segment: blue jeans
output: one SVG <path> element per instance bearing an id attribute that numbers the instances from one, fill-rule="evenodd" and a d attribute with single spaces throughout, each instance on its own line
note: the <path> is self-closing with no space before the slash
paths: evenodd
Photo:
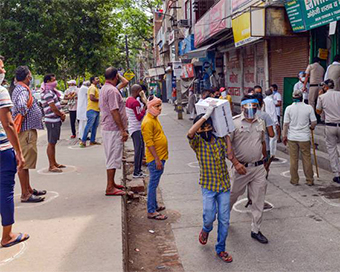
<path id="1" fill-rule="evenodd" d="M 162 170 L 157 170 L 155 160 L 149 163 L 148 162 L 148 167 L 150 175 L 150 178 L 148 188 L 147 205 L 147 209 L 148 213 L 155 213 L 157 208 L 158 208 L 157 199 L 157 189 L 162 173 L 163 175 L 165 162 L 166 161 L 162 160 L 163 167 Z"/>
<path id="2" fill-rule="evenodd" d="M 0 151 L 0 207 L 2 223 L 2 226 L 8 226 L 14 224 L 14 194 L 15 176 L 17 169 L 17 165 L 14 151 L 13 149 L 9 149 L 4 151 Z"/>
<path id="3" fill-rule="evenodd" d="M 86 116 L 87 114 L 87 122 L 86 126 L 84 130 L 83 139 L 82 137 L 82 142 L 86 142 L 89 131 L 91 130 L 91 137 L 90 142 L 93 143 L 95 142 L 97 129 L 99 124 L 100 117 L 100 113 L 94 110 L 88 110 Z"/>
<path id="4" fill-rule="evenodd" d="M 225 251 L 225 247 L 226 239 L 228 235 L 229 222 L 230 218 L 230 191 L 224 192 L 214 192 L 204 188 L 202 188 L 203 204 L 203 231 L 207 232 L 207 233 L 211 232 L 213 228 L 213 224 L 216 219 L 216 214 L 218 214 L 218 232 L 217 243 L 215 247 L 217 254 Z"/>

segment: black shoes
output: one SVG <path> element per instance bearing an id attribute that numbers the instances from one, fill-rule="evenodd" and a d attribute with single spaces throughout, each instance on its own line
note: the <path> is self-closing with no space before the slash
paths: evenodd
<path id="1" fill-rule="evenodd" d="M 263 244 L 267 244 L 268 243 L 268 239 L 259 231 L 258 233 L 251 232 L 251 236 L 252 238 L 257 240 L 258 241 Z"/>
<path id="2" fill-rule="evenodd" d="M 339 184 L 340 184 L 340 177 L 334 177 L 333 180 L 335 182 Z"/>

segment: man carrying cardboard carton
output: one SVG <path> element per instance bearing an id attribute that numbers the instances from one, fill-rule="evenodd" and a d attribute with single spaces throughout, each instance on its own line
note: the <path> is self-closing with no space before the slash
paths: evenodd
<path id="1" fill-rule="evenodd" d="M 215 247 L 216 252 L 219 258 L 225 262 L 230 263 L 233 259 L 225 250 L 225 244 L 228 233 L 230 213 L 230 179 L 226 163 L 227 151 L 227 147 L 226 140 L 221 137 L 215 137 L 213 133 L 213 122 L 210 117 L 213 113 L 216 106 L 209 106 L 206 110 L 206 112 L 199 115 L 194 119 L 194 124 L 188 132 L 188 137 L 191 148 L 195 151 L 200 167 L 200 179 L 199 183 L 202 189 L 203 205 L 203 227 L 199 235 L 199 241 L 202 245 L 206 245 L 208 241 L 208 237 L 213 228 L 213 224 L 218 214 L 218 236 L 217 243 Z"/>
<path id="2" fill-rule="evenodd" d="M 231 132 L 230 136 L 233 149 L 233 153 L 230 159 L 233 165 L 233 180 L 231 186 L 230 205 L 231 209 L 239 197 L 243 194 L 248 186 L 249 196 L 252 201 L 251 211 L 253 216 L 251 231 L 251 237 L 264 244 L 268 243 L 267 239 L 260 231 L 265 200 L 266 189 L 267 187 L 265 166 L 267 159 L 265 139 L 265 127 L 263 121 L 255 114 L 258 106 L 258 100 L 253 96 L 245 96 L 242 100 L 241 104 L 242 108 L 242 113 L 234 118 L 235 131 Z"/>

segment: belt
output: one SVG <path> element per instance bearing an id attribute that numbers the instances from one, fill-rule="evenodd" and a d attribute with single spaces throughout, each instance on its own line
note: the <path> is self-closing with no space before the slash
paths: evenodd
<path id="1" fill-rule="evenodd" d="M 318 84 L 310 84 L 310 87 L 318 87 L 320 85 Z"/>
<path id="2" fill-rule="evenodd" d="M 239 162 L 242 164 L 246 167 L 256 167 L 264 164 L 264 162 L 265 161 L 261 160 L 259 161 L 258 161 L 254 163 L 247 163 Z"/>
<path id="3" fill-rule="evenodd" d="M 3 140 L 0 140 L 0 144 L 4 144 L 9 142 L 9 140 L 7 139 Z"/>
<path id="4" fill-rule="evenodd" d="M 325 123 L 326 126 L 339 127 L 340 127 L 340 123 Z"/>

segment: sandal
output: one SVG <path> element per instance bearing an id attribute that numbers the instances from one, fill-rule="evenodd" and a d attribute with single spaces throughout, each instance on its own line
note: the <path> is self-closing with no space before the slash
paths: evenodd
<path id="1" fill-rule="evenodd" d="M 223 261 L 227 263 L 231 263 L 233 260 L 231 255 L 230 255 L 226 252 L 220 252 L 220 253 L 216 255 Z"/>
<path id="2" fill-rule="evenodd" d="M 26 233 L 25 237 L 23 233 L 19 233 L 19 234 L 15 240 L 14 241 L 4 245 L 0 245 L 3 247 L 10 247 L 25 241 L 29 239 L 30 236 L 27 234 Z"/>
<path id="3" fill-rule="evenodd" d="M 21 199 L 21 202 L 24 203 L 37 203 L 41 202 L 45 200 L 45 197 L 40 197 L 32 194 L 27 200 L 25 200 Z"/>
<path id="4" fill-rule="evenodd" d="M 54 173 L 62 173 L 63 172 L 62 169 L 58 168 L 49 168 L 48 171 Z"/>
<path id="5" fill-rule="evenodd" d="M 125 187 L 123 185 L 115 184 L 115 188 L 120 189 L 125 189 Z"/>
<path id="6" fill-rule="evenodd" d="M 162 221 L 162 220 L 166 220 L 168 217 L 165 215 L 158 213 L 160 214 L 153 215 L 155 216 L 149 216 L 148 214 L 147 218 L 150 219 Z"/>
<path id="7" fill-rule="evenodd" d="M 209 233 L 206 232 L 202 229 L 199 235 L 199 241 L 202 245 L 206 245 L 208 241 Z"/>
<path id="8" fill-rule="evenodd" d="M 55 165 L 55 166 L 60 169 L 61 168 L 66 168 L 66 166 L 61 164 L 59 164 Z"/>
<path id="9" fill-rule="evenodd" d="M 158 212 L 165 210 L 167 208 L 164 206 L 160 206 L 155 210 Z"/>
<path id="10" fill-rule="evenodd" d="M 126 192 L 121 190 L 117 190 L 113 192 L 106 192 L 106 194 L 104 195 L 109 196 L 122 196 L 126 195 Z"/>
<path id="11" fill-rule="evenodd" d="M 47 191 L 45 190 L 41 190 L 41 191 L 34 189 L 33 188 L 33 193 L 32 194 L 36 196 L 45 195 L 46 195 Z"/>

